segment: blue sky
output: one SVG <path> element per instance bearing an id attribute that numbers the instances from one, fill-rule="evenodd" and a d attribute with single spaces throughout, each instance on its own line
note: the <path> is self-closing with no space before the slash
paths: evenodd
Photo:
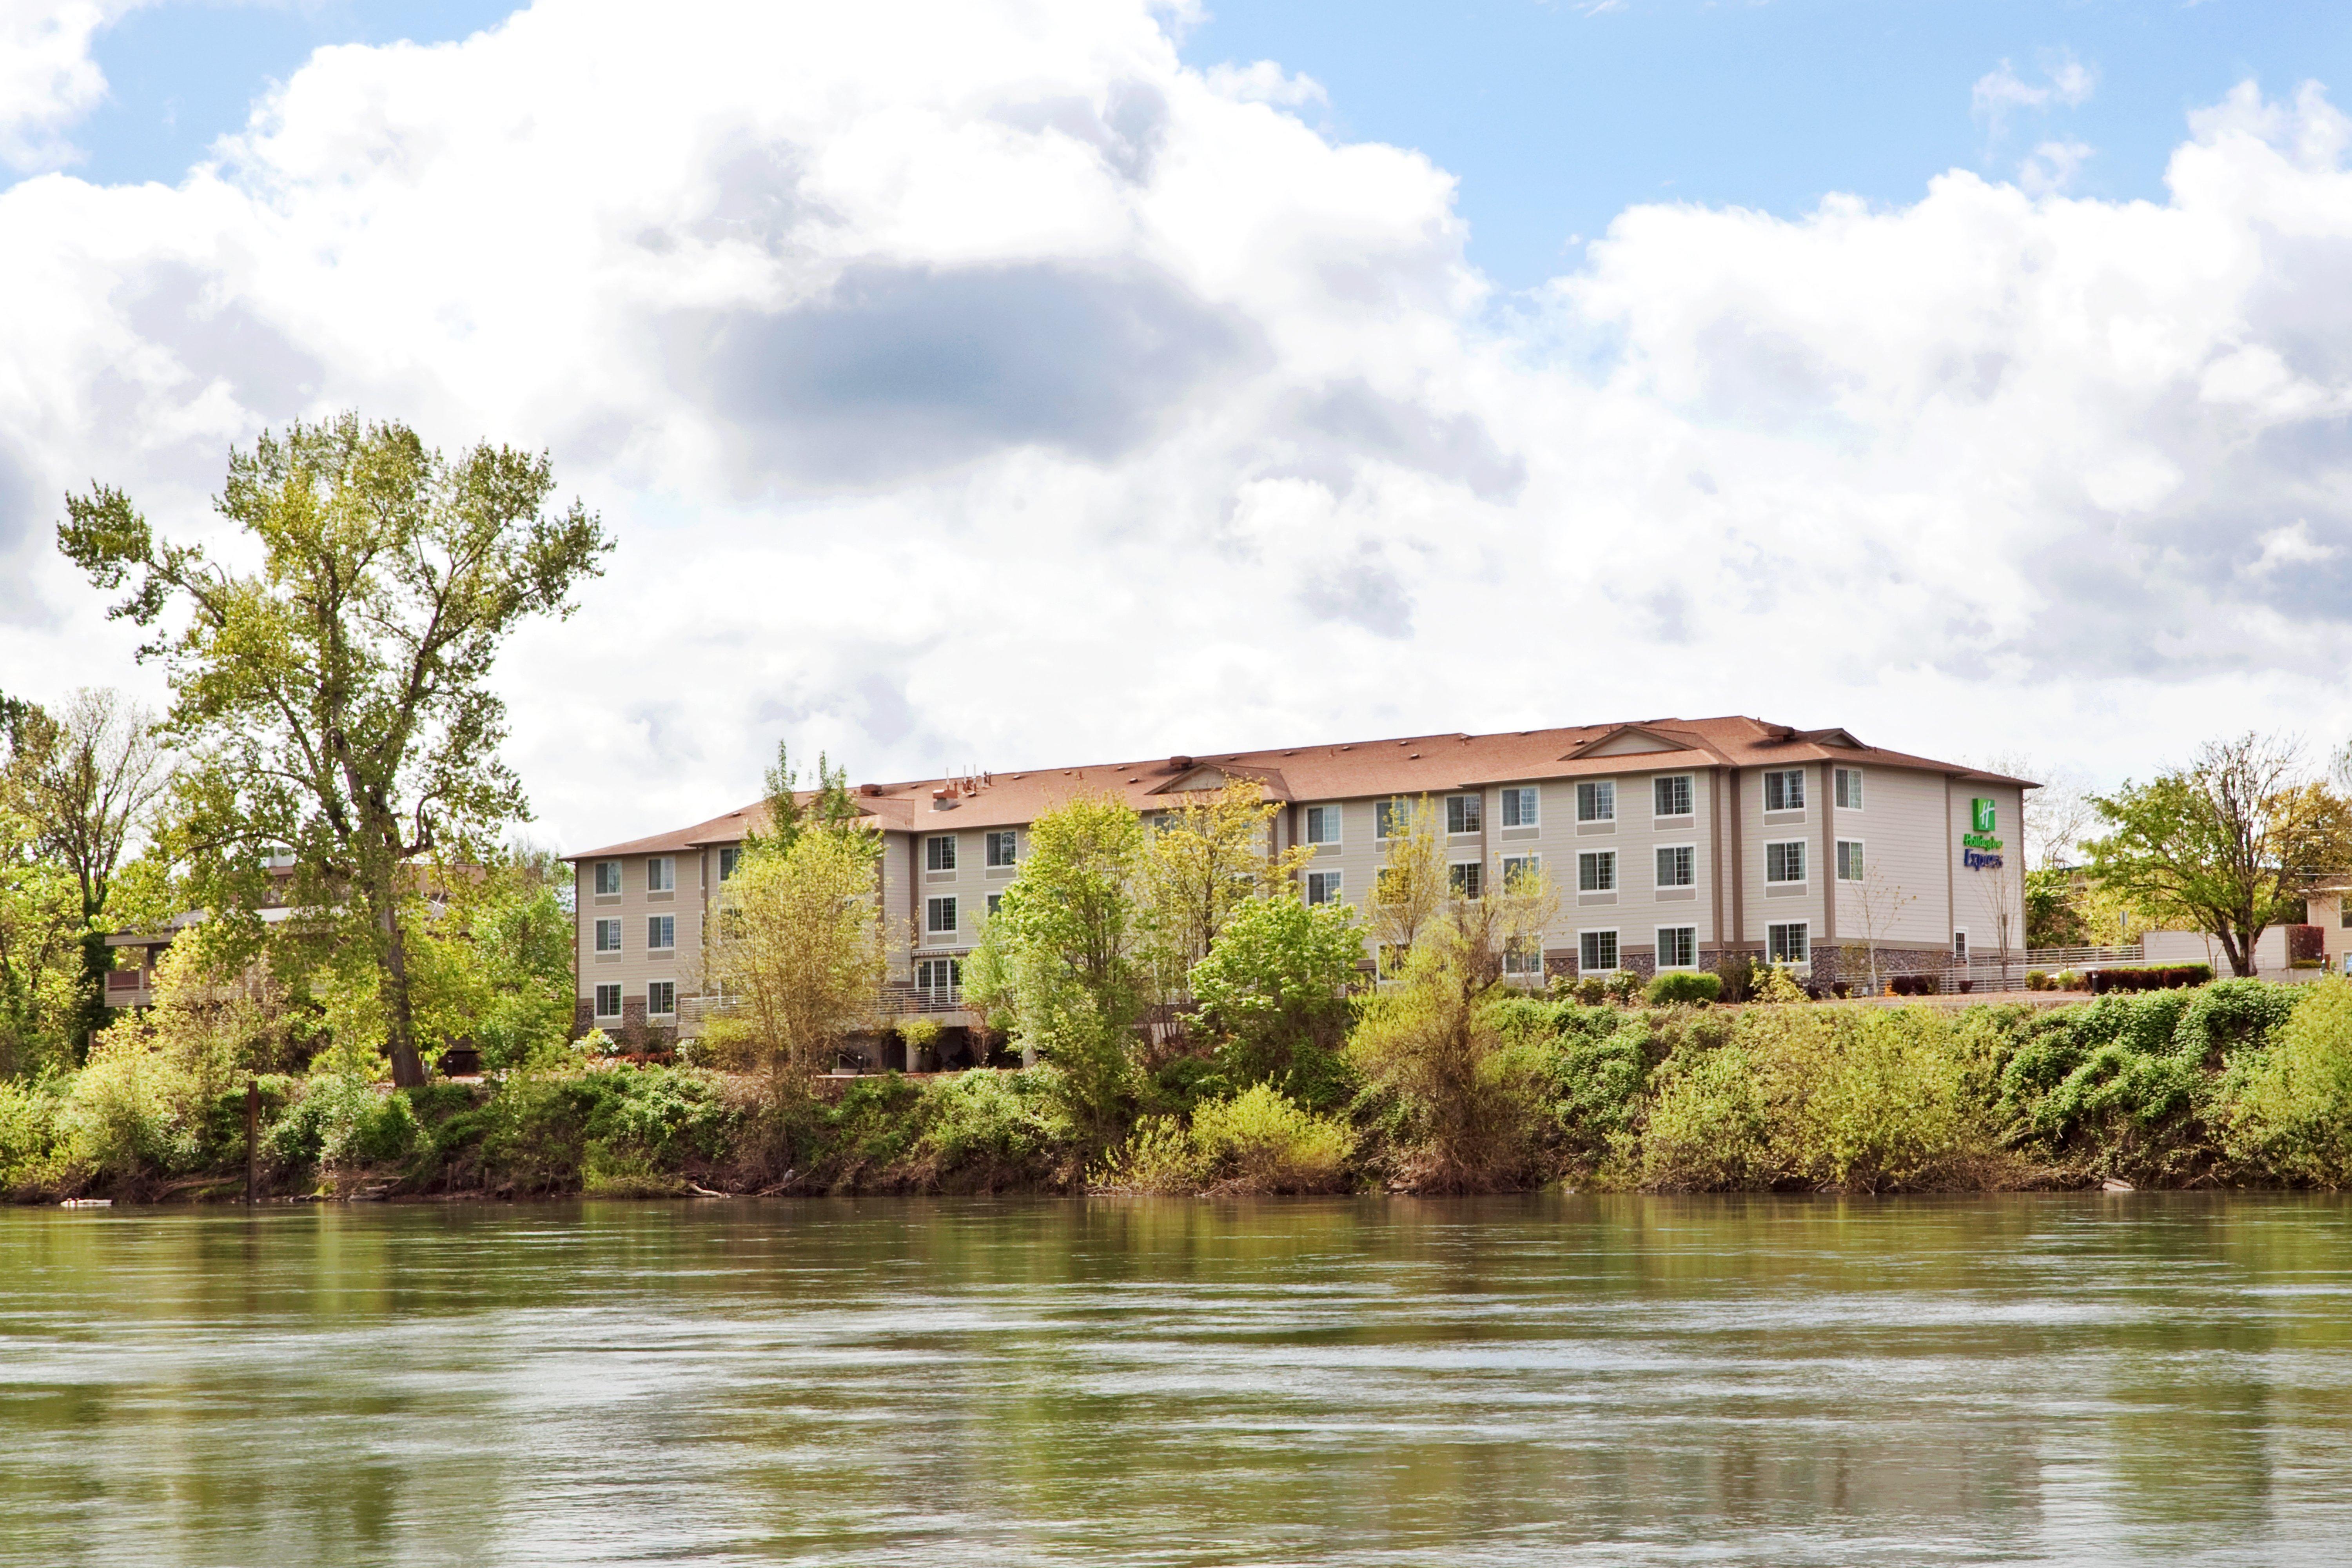
<path id="1" fill-rule="evenodd" d="M 1626 205 L 1662 200 L 1753 206 L 1788 217 L 1837 190 L 1888 204 L 1916 201 L 1934 174 L 1957 166 L 2010 179 L 2038 145 L 2053 141 L 2089 147 L 2069 188 L 2085 195 L 2162 199 L 2162 171 L 2189 113 L 2250 77 L 2280 97 L 2305 79 L 2352 85 L 2352 6 L 2338 0 L 2042 0 L 1615 1 L 1474 0 L 1444 6 L 1380 0 L 1216 0 L 1183 40 L 1188 64 L 1270 59 L 1322 83 L 1329 100 L 1305 112 L 1334 136 L 1416 148 L 1458 178 L 1475 261 L 1505 287 L 1524 288 L 1577 265 L 1573 239 L 1596 237 Z M 502 18 L 511 7 L 492 0 L 334 0 L 314 5 L 162 4 L 131 12 L 100 37 L 94 53 L 110 83 L 110 100 L 73 133 L 89 156 L 77 171 L 96 181 L 176 180 L 214 137 L 242 124 L 251 100 L 325 43 L 452 40 Z M 2027 91 L 2045 91 L 2070 59 L 2088 74 L 2087 98 L 2010 105 L 1995 122 L 1974 89 L 2004 65 Z"/>

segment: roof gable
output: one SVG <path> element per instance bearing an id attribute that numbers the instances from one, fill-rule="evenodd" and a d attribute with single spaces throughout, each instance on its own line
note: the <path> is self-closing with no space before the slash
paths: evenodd
<path id="1" fill-rule="evenodd" d="M 1629 724 L 1615 726 L 1604 734 L 1570 750 L 1561 760 L 1571 761 L 1592 757 L 1679 752 L 1694 749 L 1692 738 L 1645 725 Z"/>

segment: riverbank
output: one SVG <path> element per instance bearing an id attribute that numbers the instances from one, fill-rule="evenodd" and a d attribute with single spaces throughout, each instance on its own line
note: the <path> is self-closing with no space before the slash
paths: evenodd
<path id="1" fill-rule="evenodd" d="M 1244 1081 L 1214 1053 L 1177 1052 L 1135 1066 L 1107 1118 L 1098 1084 L 1081 1099 L 1056 1068 L 792 1081 L 685 1066 L 616 1063 L 556 1048 L 502 1076 L 398 1092 L 347 1076 L 260 1077 L 254 1164 L 266 1194 L 338 1197 L 1139 1192 L 1211 1194 L 1524 1189 L 1561 1183 L 1588 1190 L 1903 1192 L 2027 1190 L 2123 1182 L 2139 1189 L 2352 1184 L 2352 984 L 2232 983 L 2067 1004 L 1621 1007 L 1502 996 L 1480 1004 L 1465 1034 L 1477 1050 L 1399 1087 L 1360 1072 L 1363 1042 Z M 156 1055 L 0 1090 L 0 1187 L 18 1202 L 242 1198 L 247 1167 L 244 1083 L 198 1081 Z"/>

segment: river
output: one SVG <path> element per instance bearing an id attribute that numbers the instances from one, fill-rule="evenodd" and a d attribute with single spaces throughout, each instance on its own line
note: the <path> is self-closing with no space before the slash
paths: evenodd
<path id="1" fill-rule="evenodd" d="M 18 1564 L 762 1564 L 2345 1563 L 2352 1552 L 2352 1202 L 2292 1195 L 2063 1194 L 1930 1199 L 1537 1197 L 1447 1201 L 732 1201 L 0 1212 L 0 1562 Z"/>

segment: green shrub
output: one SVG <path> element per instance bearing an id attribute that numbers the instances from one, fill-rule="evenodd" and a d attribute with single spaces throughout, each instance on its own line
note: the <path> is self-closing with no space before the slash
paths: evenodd
<path id="1" fill-rule="evenodd" d="M 1140 1193 L 1293 1194 L 1344 1191 L 1355 1134 L 1341 1121 L 1309 1112 L 1267 1085 L 1258 1083 L 1228 1099 L 1204 1101 L 1194 1111 L 1189 1128 L 1168 1116 L 1145 1117 L 1125 1142 L 1108 1155 L 1093 1179 L 1097 1187 Z"/>
<path id="2" fill-rule="evenodd" d="M 2054 1010 L 2035 1020 L 2000 1075 L 1999 1095 L 2013 1143 L 2106 1173 L 2143 1181 L 2178 1179 L 2208 1166 L 2219 1148 L 2210 1121 L 2225 1062 L 2231 1052 L 2262 1048 L 2292 1015 L 2305 988 L 2232 979 L 2192 992 L 2176 989 L 2101 996 L 2087 1005 Z"/>
<path id="3" fill-rule="evenodd" d="M 1017 1071 L 975 1069 L 930 1083 L 921 1112 L 922 1125 L 908 1174 L 912 1185 L 950 1192 L 990 1192 L 1024 1188 L 1060 1189 L 1074 1184 L 1078 1159 L 1078 1131 L 1065 1108 L 1067 1101 L 1055 1068 L 1043 1067 Z"/>
<path id="4" fill-rule="evenodd" d="M 1202 1162 L 1208 1184 L 1213 1191 L 1267 1194 L 1317 1193 L 1344 1190 L 1355 1138 L 1343 1123 L 1305 1110 L 1269 1086 L 1259 1083 L 1227 1100 L 1205 1102 L 1195 1110 L 1191 1126 L 1192 1141 Z"/>
<path id="5" fill-rule="evenodd" d="M 1659 974 L 1651 981 L 1644 993 L 1645 1001 L 1654 1005 L 1715 1003 L 1722 996 L 1722 980 L 1713 973 L 1692 971 L 1674 971 Z"/>
<path id="6" fill-rule="evenodd" d="M 2352 981 L 2330 976 L 2309 987 L 2309 995 L 2293 1009 L 2270 1048 L 2243 1052 L 2233 1065 L 2220 1117 L 2230 1152 L 2244 1163 L 2287 1181 L 2330 1188 L 2352 1186 Z"/>
<path id="7" fill-rule="evenodd" d="M 1722 1047 L 1675 1053 L 1659 1076 L 1659 1092 L 1643 1132 L 1640 1173 L 1646 1185 L 1675 1189 L 1795 1186 L 1874 1191 L 1973 1184 L 1996 1154 L 1982 1077 L 1973 1069 L 1974 1047 L 1945 1015 L 1927 1009 L 1808 1010 L 1773 1009 L 1745 1012 Z"/>

